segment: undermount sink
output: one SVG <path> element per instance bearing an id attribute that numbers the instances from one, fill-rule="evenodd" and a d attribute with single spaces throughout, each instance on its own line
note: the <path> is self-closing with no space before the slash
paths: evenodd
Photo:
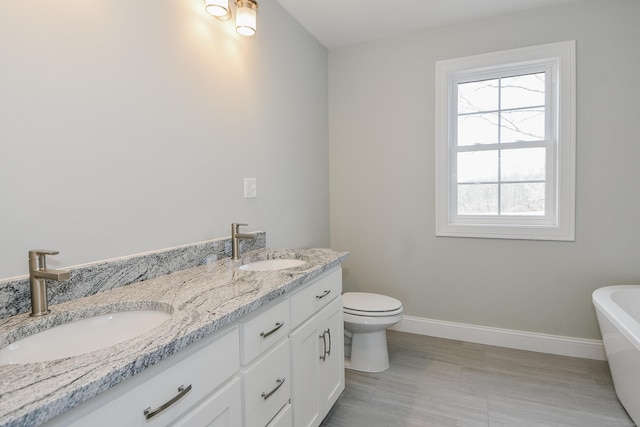
<path id="1" fill-rule="evenodd" d="M 238 269 L 249 271 L 272 271 L 285 269 L 294 267 L 302 265 L 306 263 L 306 261 L 298 259 L 270 259 L 268 260 L 258 261 L 242 265 Z"/>
<path id="2" fill-rule="evenodd" d="M 55 360 L 87 353 L 108 347 L 138 336 L 158 326 L 171 317 L 171 313 L 155 310 L 137 310 L 112 313 L 88 318 L 71 322 L 50 328 L 17 341 L 0 350 L 0 364 L 22 364 Z"/>

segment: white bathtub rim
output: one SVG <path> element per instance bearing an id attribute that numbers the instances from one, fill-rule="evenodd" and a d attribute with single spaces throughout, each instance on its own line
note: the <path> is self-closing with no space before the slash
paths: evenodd
<path id="1" fill-rule="evenodd" d="M 592 301 L 596 309 L 602 315 L 617 329 L 636 349 L 640 351 L 640 323 L 630 315 L 612 299 L 612 295 L 617 292 L 634 290 L 640 293 L 640 285 L 614 285 L 597 289 L 592 295 Z"/>

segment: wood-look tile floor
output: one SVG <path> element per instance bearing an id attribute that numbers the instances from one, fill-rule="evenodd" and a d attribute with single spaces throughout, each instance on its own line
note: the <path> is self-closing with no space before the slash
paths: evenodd
<path id="1" fill-rule="evenodd" d="M 387 331 L 391 367 L 383 373 L 372 374 L 346 370 L 346 389 L 321 425 L 322 427 L 481 426 L 495 427 L 518 426 L 633 426 L 633 423 L 616 397 L 607 362 L 551 355 L 423 336 L 393 331 Z"/>

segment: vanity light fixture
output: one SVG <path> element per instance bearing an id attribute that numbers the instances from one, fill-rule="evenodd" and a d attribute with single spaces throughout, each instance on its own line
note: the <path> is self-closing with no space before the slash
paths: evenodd
<path id="1" fill-rule="evenodd" d="M 236 31 L 243 36 L 253 36 L 256 32 L 256 22 L 258 3 L 254 0 L 234 0 L 236 8 Z M 227 21 L 232 17 L 232 12 L 229 4 L 229 0 L 204 0 L 205 6 L 205 10 L 210 14 L 222 21 Z"/>
<path id="2" fill-rule="evenodd" d="M 236 31 L 243 36 L 253 36 L 256 31 L 256 19 L 258 4 L 252 0 L 235 0 L 237 8 L 236 14 Z"/>
<path id="3" fill-rule="evenodd" d="M 228 0 L 205 0 L 205 10 L 210 14 L 221 20 L 225 21 L 231 19 L 231 10 Z"/>

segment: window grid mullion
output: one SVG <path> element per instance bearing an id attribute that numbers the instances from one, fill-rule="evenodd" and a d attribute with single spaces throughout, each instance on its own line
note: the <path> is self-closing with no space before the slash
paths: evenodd
<path id="1" fill-rule="evenodd" d="M 491 151 L 500 149 L 503 150 L 530 148 L 546 148 L 551 146 L 552 140 L 539 140 L 537 141 L 524 141 L 512 142 L 501 144 L 482 144 L 463 146 L 456 146 L 455 148 L 457 152 Z"/>
<path id="2" fill-rule="evenodd" d="M 498 81 L 498 146 L 500 146 L 502 142 L 501 134 L 502 132 L 502 78 L 499 78 Z M 501 196 L 502 192 L 501 175 L 501 149 L 498 149 L 498 216 L 501 216 L 502 212 L 502 200 Z"/>
<path id="3" fill-rule="evenodd" d="M 503 184 L 516 184 L 537 183 L 546 183 L 546 180 L 524 180 L 520 181 L 510 180 L 507 180 L 503 181 L 499 181 Z M 458 182 L 458 185 L 470 185 L 491 184 L 496 184 L 498 183 L 497 179 L 496 181 L 466 181 Z"/>
<path id="4" fill-rule="evenodd" d="M 457 115 L 461 117 L 477 115 L 482 114 L 493 114 L 501 112 L 509 112 L 526 110 L 533 109 L 545 108 L 545 105 L 533 105 L 525 107 L 516 107 L 504 109 L 496 110 L 476 111 L 468 113 L 458 113 Z"/>

